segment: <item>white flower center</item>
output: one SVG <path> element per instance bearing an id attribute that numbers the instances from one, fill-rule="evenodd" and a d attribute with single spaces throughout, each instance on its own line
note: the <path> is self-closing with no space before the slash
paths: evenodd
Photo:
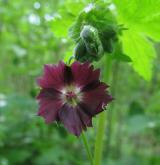
<path id="1" fill-rule="evenodd" d="M 82 93 L 79 87 L 73 86 L 75 85 L 72 85 L 64 87 L 61 91 L 62 94 L 61 95 L 63 103 L 66 103 L 72 106 L 76 106 L 81 100 L 82 102 Z"/>

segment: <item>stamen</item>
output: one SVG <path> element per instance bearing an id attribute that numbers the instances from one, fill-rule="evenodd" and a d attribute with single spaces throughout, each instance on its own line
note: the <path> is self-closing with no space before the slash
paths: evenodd
<path id="1" fill-rule="evenodd" d="M 81 101 L 82 97 L 81 91 L 80 88 L 73 85 L 69 85 L 71 86 L 67 86 L 61 90 L 62 95 L 62 99 L 64 103 L 67 103 L 72 106 L 76 106 L 78 103 L 79 102 Z"/>

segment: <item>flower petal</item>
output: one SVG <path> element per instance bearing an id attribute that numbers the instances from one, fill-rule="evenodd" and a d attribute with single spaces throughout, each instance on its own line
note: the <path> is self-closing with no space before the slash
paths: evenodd
<path id="1" fill-rule="evenodd" d="M 83 124 L 83 127 L 85 131 L 88 125 L 88 127 L 92 127 L 92 116 L 91 115 L 87 113 L 86 108 L 85 110 L 82 106 L 78 105 L 77 107 L 77 111 Z"/>
<path id="2" fill-rule="evenodd" d="M 100 70 L 99 69 L 95 70 L 93 70 L 93 65 L 91 65 L 87 62 L 83 64 L 82 64 L 78 62 L 74 62 L 71 66 L 73 76 L 74 80 L 74 81 L 78 86 L 83 87 L 88 84 L 99 79 L 100 74 Z"/>
<path id="3" fill-rule="evenodd" d="M 91 111 L 90 112 L 93 116 L 102 111 L 103 111 L 103 106 L 107 105 L 111 100 L 112 102 L 112 97 L 109 95 L 108 94 L 106 90 L 107 86 L 107 85 L 101 82 L 97 87 L 91 90 L 87 90 L 86 92 L 83 92 L 83 101 L 82 101 L 87 110 Z"/>
<path id="4" fill-rule="evenodd" d="M 44 99 L 42 98 L 47 99 L 60 99 L 60 94 L 62 94 L 58 91 L 52 88 L 43 88 L 45 89 L 41 89 L 40 92 L 36 98 L 39 99 Z"/>
<path id="5" fill-rule="evenodd" d="M 39 108 L 38 115 L 43 117 L 45 119 L 46 123 L 50 123 L 57 119 L 58 110 L 62 107 L 62 102 L 60 98 L 60 93 L 53 89 L 42 89 L 37 97 L 37 98 L 39 101 Z"/>
<path id="6" fill-rule="evenodd" d="M 57 101 L 53 100 L 55 101 L 45 100 L 40 100 L 39 105 L 40 103 L 39 112 L 38 110 L 38 115 L 43 117 L 44 118 L 46 123 L 50 123 L 56 120 L 58 116 L 57 117 L 59 109 L 62 107 L 62 103 L 61 102 L 56 100 Z"/>
<path id="7" fill-rule="evenodd" d="M 76 107 L 75 108 L 66 104 L 61 108 L 61 110 L 59 112 L 59 117 L 60 121 L 64 124 L 64 126 L 68 131 L 77 136 L 79 136 L 81 133 L 83 129 L 83 127 L 84 127 L 82 122 L 77 112 Z"/>
<path id="8" fill-rule="evenodd" d="M 37 79 L 37 82 L 40 87 L 44 88 L 48 88 L 61 89 L 64 85 L 64 80 L 65 64 L 63 62 L 59 62 L 59 64 L 57 65 L 45 65 L 44 68 L 44 72 L 43 76 Z"/>
<path id="9" fill-rule="evenodd" d="M 81 89 L 81 92 L 86 92 L 90 90 L 92 90 L 98 87 L 101 83 L 98 79 L 97 81 L 94 81 L 88 84 Z M 108 87 L 106 84 L 106 89 Z"/>
<path id="10" fill-rule="evenodd" d="M 64 76 L 64 81 L 66 85 L 70 85 L 73 81 L 73 77 L 71 67 L 70 67 L 66 65 L 65 67 Z"/>

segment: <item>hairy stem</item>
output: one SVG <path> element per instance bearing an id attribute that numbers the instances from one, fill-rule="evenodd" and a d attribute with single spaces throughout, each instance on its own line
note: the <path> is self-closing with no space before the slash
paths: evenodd
<path id="1" fill-rule="evenodd" d="M 113 109 L 109 111 L 108 110 L 107 117 L 107 127 L 106 125 L 107 129 L 106 127 L 107 131 L 107 142 L 106 140 L 107 155 L 106 155 L 108 158 L 110 151 L 111 147 L 110 145 L 112 137 L 112 133 L 113 117 L 114 103 L 112 103 L 111 107 L 110 105 L 110 109 Z M 111 92 L 114 97 L 115 97 L 115 93 L 117 84 L 118 81 L 117 81 L 119 69 L 119 61 L 115 61 L 114 65 L 113 63 L 112 77 L 111 84 L 112 84 L 111 88 Z"/>
<path id="2" fill-rule="evenodd" d="M 82 132 L 82 139 L 87 153 L 88 157 L 90 161 L 90 165 L 93 165 L 93 163 L 91 151 L 89 147 L 88 142 L 85 136 L 84 132 Z"/>
<path id="3" fill-rule="evenodd" d="M 99 115 L 97 130 L 97 133 L 95 143 L 94 159 L 94 165 L 101 165 L 101 162 L 103 150 L 103 143 L 106 127 L 106 113 L 105 111 Z M 111 57 L 110 59 L 107 55 L 106 57 L 104 67 L 104 80 L 105 82 L 109 81 L 109 79 L 111 71 L 112 62 Z"/>

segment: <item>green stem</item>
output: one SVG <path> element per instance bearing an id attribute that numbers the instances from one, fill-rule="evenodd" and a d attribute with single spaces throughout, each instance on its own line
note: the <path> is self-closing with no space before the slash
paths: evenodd
<path id="1" fill-rule="evenodd" d="M 102 154 L 103 140 L 103 136 L 105 129 L 105 121 L 106 117 L 105 112 L 104 112 L 100 114 L 99 117 L 97 130 L 98 130 L 97 132 L 95 144 L 94 160 L 94 165 L 100 165 L 101 163 Z"/>
<path id="2" fill-rule="evenodd" d="M 88 157 L 90 161 L 90 164 L 93 165 L 92 155 L 89 147 L 88 142 L 85 136 L 84 132 L 82 132 L 82 138 L 85 148 L 87 152 Z"/>
<path id="3" fill-rule="evenodd" d="M 105 111 L 99 115 L 97 130 L 97 133 L 95 143 L 94 159 L 94 165 L 101 165 L 102 154 L 103 150 L 103 143 L 104 137 L 106 126 L 106 113 Z M 109 78 L 111 70 L 112 62 L 111 57 L 110 59 L 107 55 L 106 58 L 104 66 L 104 70 L 105 74 L 104 75 L 104 79 L 105 81 L 109 81 Z"/>
<path id="4" fill-rule="evenodd" d="M 105 144 L 107 151 L 106 149 L 106 153 L 105 158 L 108 158 L 110 153 L 111 143 L 113 128 L 112 130 L 113 124 L 113 119 L 114 115 L 113 113 L 114 107 L 114 103 L 112 103 L 110 107 L 110 109 L 111 109 L 113 110 L 109 110 L 107 113 L 107 137 L 106 146 Z M 119 68 L 120 70 L 119 65 L 120 65 L 119 61 L 115 61 L 113 65 L 112 72 L 112 76 L 111 85 L 112 83 L 111 89 L 110 89 L 113 96 L 116 97 L 116 88 L 118 80 L 117 77 L 118 79 Z M 117 133 L 117 138 L 118 140 L 120 136 Z M 119 112 L 115 113 L 118 114 L 118 113 Z M 118 130 L 119 132 L 119 129 Z M 119 149 L 119 146 L 118 147 Z"/>

